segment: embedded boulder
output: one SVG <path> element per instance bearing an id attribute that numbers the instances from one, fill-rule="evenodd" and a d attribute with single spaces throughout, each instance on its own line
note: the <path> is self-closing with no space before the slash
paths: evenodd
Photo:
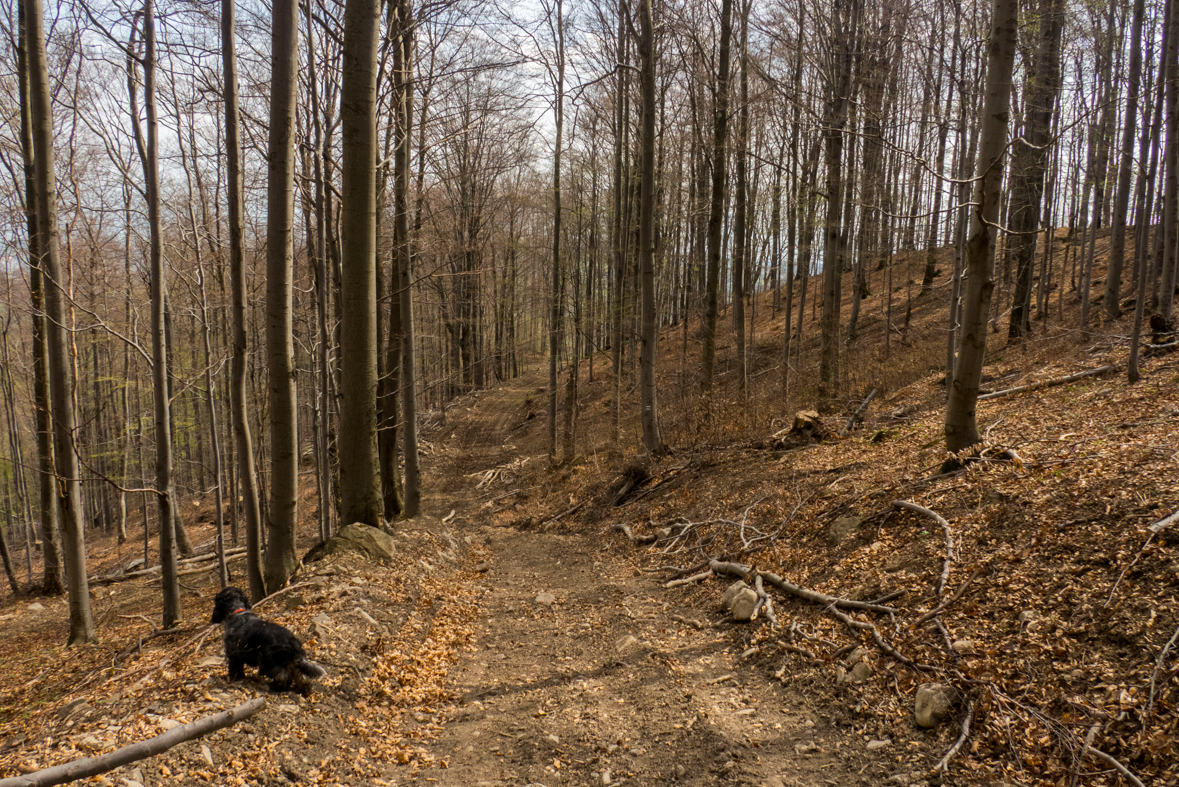
<path id="1" fill-rule="evenodd" d="M 353 523 L 343 527 L 323 545 L 322 556 L 326 556 L 346 552 L 358 552 L 374 560 L 392 562 L 396 559 L 396 547 L 392 537 L 380 529 L 359 523 Z"/>

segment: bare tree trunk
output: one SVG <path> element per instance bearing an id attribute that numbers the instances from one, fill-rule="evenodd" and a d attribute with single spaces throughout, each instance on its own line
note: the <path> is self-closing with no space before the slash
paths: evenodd
<path id="1" fill-rule="evenodd" d="M 341 201 L 342 298 L 340 364 L 341 368 L 342 398 L 340 417 L 340 479 L 341 515 L 344 522 L 380 527 L 384 514 L 377 443 L 376 205 L 376 83 L 379 12 L 377 0 L 348 0 L 345 6 L 345 20 L 341 98 L 342 149 L 343 153 Z"/>
<path id="2" fill-rule="evenodd" d="M 296 373 L 294 358 L 292 307 L 295 110 L 297 82 L 298 0 L 276 0 L 273 5 L 271 40 L 272 78 L 268 159 L 267 284 L 266 334 L 270 396 L 270 455 L 271 471 L 268 534 L 268 544 L 264 560 L 265 586 L 270 593 L 285 585 L 297 564 L 295 545 L 298 495 L 298 449 Z"/>
<path id="3" fill-rule="evenodd" d="M 1017 37 L 1019 0 L 995 0 L 988 49 L 986 95 L 979 120 L 978 160 L 966 249 L 966 276 L 961 341 L 946 412 L 945 431 L 948 451 L 955 454 L 975 446 L 980 439 L 976 418 L 976 405 L 985 355 L 989 306 L 994 287 L 993 268 L 1006 145 L 1012 74 Z"/>
<path id="4" fill-rule="evenodd" d="M 1038 22 L 1040 31 L 1039 42 L 1024 83 L 1024 132 L 1014 148 L 1011 182 L 1011 200 L 1008 211 L 1008 225 L 1012 231 L 1007 240 L 1010 257 L 1014 258 L 1016 274 L 1008 333 L 1009 340 L 1017 340 L 1030 329 L 1030 300 L 1038 231 L 1041 220 L 1044 179 L 1048 164 L 1048 150 L 1054 106 L 1060 87 L 1060 42 L 1064 23 L 1062 3 L 1058 0 L 1044 0 Z"/>
<path id="5" fill-rule="evenodd" d="M 563 141 L 565 64 L 563 6 L 562 0 L 556 0 L 554 36 L 556 48 L 556 88 L 554 106 L 555 138 L 553 160 L 553 223 L 549 317 L 548 438 L 549 461 L 555 464 L 557 460 L 557 374 L 562 315 L 561 302 L 563 291 L 560 258 L 561 248 L 562 207 L 561 198 L 561 166 Z"/>
<path id="6" fill-rule="evenodd" d="M 412 519 L 421 513 L 421 478 L 418 450 L 416 403 L 417 372 L 415 367 L 414 322 L 412 291 L 412 238 L 409 231 L 408 212 L 409 181 L 411 165 L 410 150 L 410 133 L 413 127 L 413 65 L 414 23 L 410 0 L 397 0 L 398 23 L 400 27 L 400 46 L 395 49 L 394 73 L 401 75 L 398 89 L 404 131 L 395 154 L 395 232 L 394 241 L 398 257 L 398 283 L 401 312 L 401 397 L 402 441 L 404 456 L 404 516 Z"/>
<path id="7" fill-rule="evenodd" d="M 262 569 L 261 520 L 253 445 L 247 416 L 246 373 L 248 346 L 245 325 L 245 303 L 246 291 L 243 252 L 243 185 L 241 169 L 241 144 L 235 33 L 235 0 L 221 0 L 221 32 L 226 134 L 228 220 L 229 235 L 233 356 L 231 364 L 230 403 L 247 544 L 246 559 L 251 599 L 257 601 L 266 595 Z"/>
<path id="8" fill-rule="evenodd" d="M 720 271 L 722 232 L 726 201 L 725 194 L 727 154 L 727 130 L 729 106 L 732 0 L 722 0 L 721 9 L 718 71 L 715 84 L 713 134 L 712 185 L 708 226 L 708 250 L 706 284 L 706 304 L 703 329 L 703 345 L 701 367 L 703 392 L 710 394 L 713 386 L 717 325 L 719 313 Z"/>
<path id="9" fill-rule="evenodd" d="M 640 85 L 642 98 L 641 135 L 641 168 L 639 228 L 639 275 L 641 291 L 641 331 L 640 370 L 641 420 L 644 448 L 649 456 L 660 454 L 664 449 L 659 426 L 655 369 L 657 358 L 658 329 L 655 302 L 654 261 L 657 236 L 654 217 L 655 199 L 655 153 L 656 111 L 655 58 L 651 0 L 640 0 L 640 31 L 639 50 L 641 65 Z"/>
<path id="10" fill-rule="evenodd" d="M 1157 295 L 1159 311 L 1165 320 L 1170 320 L 1172 316 L 1176 269 L 1176 223 L 1179 219 L 1179 167 L 1176 163 L 1176 149 L 1179 144 L 1179 2 L 1171 0 L 1168 4 L 1169 14 L 1167 20 L 1167 44 L 1163 53 L 1166 74 L 1165 79 L 1165 119 L 1166 139 L 1164 149 L 1165 172 L 1163 206 L 1163 250 L 1159 271 Z"/>
<path id="11" fill-rule="evenodd" d="M 54 492 L 55 466 L 49 385 L 48 352 L 44 297 L 44 277 L 41 262 L 43 253 L 39 230 L 30 88 L 26 3 L 19 2 L 18 76 L 21 111 L 21 144 L 24 170 L 29 258 L 29 283 L 32 318 L 33 365 L 34 369 L 33 392 L 37 438 L 40 523 L 43 558 L 43 593 L 51 596 L 64 594 L 62 551 L 58 522 L 57 499 Z"/>
<path id="12" fill-rule="evenodd" d="M 42 6 L 40 0 L 24 0 L 29 81 L 29 98 L 35 172 L 38 250 L 41 255 L 40 267 L 45 279 L 46 322 L 48 345 L 49 386 L 51 394 L 57 483 L 62 524 L 62 541 L 70 615 L 69 644 L 94 642 L 96 634 L 90 606 L 81 503 L 80 465 L 72 443 L 77 421 L 72 399 L 74 375 L 70 349 L 71 342 L 66 327 L 65 294 L 59 258 L 57 208 L 51 103 Z"/>
<path id="13" fill-rule="evenodd" d="M 745 0 L 740 7 L 740 53 L 741 73 L 737 131 L 735 142 L 735 156 L 734 213 L 732 221 L 733 245 L 732 268 L 732 307 L 737 361 L 738 389 L 747 401 L 748 364 L 746 343 L 745 316 L 746 278 L 750 253 L 747 247 L 747 201 L 749 193 L 747 171 L 747 161 L 749 141 L 748 56 L 748 27 L 751 0 Z"/>
<path id="14" fill-rule="evenodd" d="M 836 0 L 831 41 L 832 60 L 830 67 L 832 92 L 826 114 L 823 134 L 826 140 L 827 182 L 823 304 L 821 323 L 821 341 L 819 399 L 827 406 L 836 395 L 839 385 L 841 285 L 846 245 L 843 223 L 843 198 L 842 155 L 849 108 L 854 45 L 857 35 L 861 8 L 860 0 L 850 0 L 846 30 L 844 26 L 844 0 Z"/>
<path id="15" fill-rule="evenodd" d="M 1121 316 L 1120 296 L 1125 246 L 1126 227 L 1132 176 L 1134 169 L 1133 150 L 1138 120 L 1139 93 L 1141 84 L 1142 46 L 1142 37 L 1145 13 L 1145 0 L 1134 0 L 1130 41 L 1128 84 L 1121 149 L 1119 158 L 1117 187 L 1111 219 L 1111 234 L 1109 259 L 1104 298 L 1104 311 L 1111 320 Z M 1139 222 L 1144 220 L 1140 215 Z"/>

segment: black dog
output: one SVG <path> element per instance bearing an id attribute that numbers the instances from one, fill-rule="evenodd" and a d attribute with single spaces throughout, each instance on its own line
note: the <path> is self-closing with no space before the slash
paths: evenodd
<path id="1" fill-rule="evenodd" d="M 273 691 L 293 690 L 305 695 L 312 691 L 308 678 L 320 678 L 327 673 L 321 666 L 307 659 L 302 645 L 292 632 L 280 625 L 262 620 L 252 612 L 247 596 L 237 587 L 227 587 L 216 595 L 211 623 L 224 623 L 224 646 L 230 680 L 244 679 L 244 665 L 255 667 L 268 680 Z"/>

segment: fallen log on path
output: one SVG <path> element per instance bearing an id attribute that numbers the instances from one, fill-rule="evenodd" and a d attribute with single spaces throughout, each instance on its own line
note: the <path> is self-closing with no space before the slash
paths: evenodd
<path id="1" fill-rule="evenodd" d="M 100 756 L 85 758 L 20 776 L 0 779 L 0 787 L 47 787 L 66 783 L 104 773 L 127 764 L 159 754 L 181 743 L 186 742 L 231 725 L 250 717 L 265 705 L 265 697 L 260 697 L 236 707 L 169 730 L 156 737 L 135 743 Z"/>

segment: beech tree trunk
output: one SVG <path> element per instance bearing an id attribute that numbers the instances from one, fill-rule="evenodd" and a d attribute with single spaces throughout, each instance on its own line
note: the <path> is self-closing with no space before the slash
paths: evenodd
<path id="1" fill-rule="evenodd" d="M 77 422 L 72 397 L 74 378 L 70 337 L 66 328 L 65 296 L 59 257 L 57 207 L 51 102 L 45 40 L 44 16 L 40 0 L 23 0 L 27 30 L 30 116 L 32 131 L 40 268 L 45 278 L 45 296 L 49 382 L 51 396 L 59 510 L 62 518 L 62 541 L 70 620 L 69 645 L 92 642 L 97 638 L 90 605 L 83 526 L 81 475 L 80 464 L 72 442 Z"/>
<path id="2" fill-rule="evenodd" d="M 994 287 L 993 270 L 1006 148 L 1012 74 L 1017 37 L 1019 0 L 995 0 L 988 49 L 985 98 L 979 119 L 978 157 L 966 247 L 966 268 L 959 349 L 947 406 L 945 425 L 947 451 L 955 454 L 975 446 L 980 440 L 976 417 L 976 408 L 986 347 L 989 306 Z"/>
<path id="3" fill-rule="evenodd" d="M 233 353 L 231 363 L 230 406 L 246 540 L 246 565 L 251 599 L 256 602 L 266 595 L 262 569 L 261 520 L 253 445 L 247 413 L 246 370 L 248 343 L 245 327 L 245 307 L 246 291 L 243 252 L 243 185 L 241 167 L 241 141 L 235 32 L 235 0 L 221 0 L 221 34 L 226 138 L 228 220 Z"/>
<path id="4" fill-rule="evenodd" d="M 716 339 L 719 305 L 722 229 L 726 203 L 727 128 L 729 107 L 730 55 L 732 24 L 732 0 L 722 0 L 721 9 L 718 71 L 715 84 L 714 99 L 712 182 L 707 240 L 708 244 L 705 307 L 701 369 L 703 390 L 707 395 L 712 391 L 715 366 Z"/>
<path id="5" fill-rule="evenodd" d="M 17 62 L 21 118 L 20 138 L 23 162 L 29 257 L 29 283 L 32 318 L 33 367 L 34 371 L 33 390 L 38 458 L 38 483 L 43 565 L 42 591 L 49 596 L 64 594 L 62 553 L 55 488 L 55 466 L 49 385 L 48 352 L 41 242 L 39 231 L 28 52 L 30 39 L 27 33 L 26 4 L 22 1 L 18 4 L 19 30 Z"/>
<path id="6" fill-rule="evenodd" d="M 384 512 L 377 444 L 378 423 L 377 412 L 376 191 L 376 98 L 379 7 L 376 0 L 346 0 L 341 97 L 342 150 L 343 154 L 341 208 L 342 286 L 341 340 L 340 481 L 341 514 L 344 523 L 361 523 L 378 528 L 382 523 Z"/>
<path id="7" fill-rule="evenodd" d="M 266 335 L 269 383 L 271 463 L 268 538 L 264 567 L 266 590 L 271 593 L 285 585 L 297 564 L 295 545 L 298 485 L 298 448 L 296 374 L 294 359 L 292 306 L 293 294 L 293 219 L 295 118 L 298 55 L 297 0 L 274 0 L 271 36 L 272 78 L 268 158 Z"/>
<path id="8" fill-rule="evenodd" d="M 659 426 L 655 372 L 658 336 L 655 301 L 654 260 L 657 235 L 655 229 L 655 147 L 656 117 L 655 58 L 651 0 L 639 0 L 640 33 L 639 50 L 641 65 L 640 83 L 642 100 L 641 133 L 641 171 L 639 217 L 639 270 L 641 306 L 640 386 L 641 402 L 641 420 L 644 449 L 651 456 L 662 453 L 664 449 Z"/>

